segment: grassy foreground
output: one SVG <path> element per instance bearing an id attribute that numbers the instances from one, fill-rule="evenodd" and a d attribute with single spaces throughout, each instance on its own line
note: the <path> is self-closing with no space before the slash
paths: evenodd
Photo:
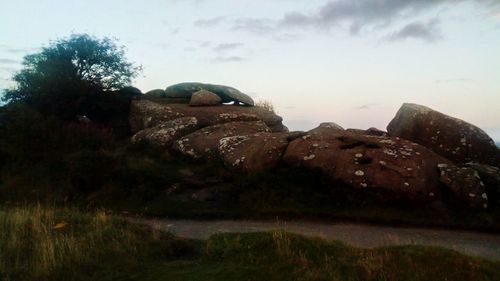
<path id="1" fill-rule="evenodd" d="M 107 215 L 103 212 L 85 213 L 68 209 L 46 209 L 41 206 L 0 210 L 0 281 L 21 280 L 234 280 L 471 280 L 500 280 L 500 263 L 462 255 L 454 251 L 430 247 L 408 246 L 371 249 L 358 249 L 340 243 L 308 238 L 283 232 L 214 235 L 206 241 L 186 240 L 129 223 L 123 219 Z"/>

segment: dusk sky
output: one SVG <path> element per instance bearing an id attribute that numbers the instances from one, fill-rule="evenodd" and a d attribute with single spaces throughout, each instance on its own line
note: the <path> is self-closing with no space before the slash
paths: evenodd
<path id="1" fill-rule="evenodd" d="M 0 88 L 13 87 L 10 78 L 15 71 L 20 69 L 23 56 L 37 51 L 51 40 L 66 37 L 73 33 L 87 33 L 100 37 L 107 36 L 119 39 L 119 43 L 126 46 L 128 59 L 144 67 L 144 72 L 133 84 L 144 92 L 181 82 L 196 81 L 233 86 L 259 100 L 270 100 L 291 130 L 305 130 L 316 126 L 321 122 L 332 121 L 346 128 L 385 128 L 403 102 L 419 103 L 477 125 L 485 130 L 496 140 L 500 140 L 500 0 L 463 1 L 459 0 L 335 0 L 250 0 L 156 0 L 152 1 L 120 0 L 53 0 L 17 1 L 3 1 L 0 5 Z"/>

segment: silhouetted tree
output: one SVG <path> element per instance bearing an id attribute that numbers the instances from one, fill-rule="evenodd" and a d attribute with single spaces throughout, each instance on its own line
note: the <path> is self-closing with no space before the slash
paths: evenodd
<path id="1" fill-rule="evenodd" d="M 98 108 L 103 104 L 109 104 L 109 96 L 103 103 L 101 95 L 117 95 L 113 91 L 129 85 L 141 69 L 126 60 L 123 46 L 117 46 L 114 40 L 107 38 L 99 39 L 86 34 L 75 34 L 66 39 L 58 40 L 43 48 L 41 52 L 25 56 L 23 62 L 24 68 L 14 75 L 13 79 L 16 84 L 15 88 L 6 90 L 3 100 L 9 103 L 16 102 L 21 102 L 40 110 L 41 114 L 54 115 L 65 120 L 74 120 L 77 115 L 87 115 L 94 111 L 101 115 L 106 108 Z"/>

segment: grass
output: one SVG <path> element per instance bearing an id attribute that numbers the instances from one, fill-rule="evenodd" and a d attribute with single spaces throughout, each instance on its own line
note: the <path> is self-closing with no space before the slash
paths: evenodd
<path id="1" fill-rule="evenodd" d="M 374 249 L 359 249 L 341 243 L 308 238 L 280 231 L 261 233 L 214 235 L 206 241 L 185 240 L 128 222 L 122 218 L 111 216 L 103 212 L 84 213 L 71 209 L 29 207 L 0 210 L 0 281 L 21 280 L 180 280 L 306 280 L 500 280 L 500 263 L 462 255 L 454 251 L 432 247 L 410 246 L 386 247 Z"/>
<path id="2" fill-rule="evenodd" d="M 110 216 L 103 212 L 84 213 L 69 209 L 54 209 L 37 206 L 33 207 L 18 208 L 0 211 L 0 280 L 5 281 L 30 280 L 127 280 L 147 266 L 152 260 L 166 260 L 189 252 L 188 242 L 174 238 L 171 234 L 163 233 L 129 223 L 123 219 Z"/>
<path id="3" fill-rule="evenodd" d="M 212 236 L 205 244 L 202 258 L 192 261 L 167 263 L 163 268 L 157 268 L 154 276 L 159 280 L 272 280 L 430 280 L 498 280 L 500 276 L 500 264 L 482 259 L 467 257 L 453 251 L 432 247 L 408 246 L 379 248 L 375 249 L 359 249 L 337 242 L 329 242 L 319 239 L 311 239 L 279 231 L 269 233 L 223 234 Z"/>

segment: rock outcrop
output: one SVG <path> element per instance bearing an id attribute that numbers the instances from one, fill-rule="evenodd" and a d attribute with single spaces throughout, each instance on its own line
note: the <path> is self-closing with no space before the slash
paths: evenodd
<path id="1" fill-rule="evenodd" d="M 135 142 L 146 140 L 155 145 L 160 146 L 167 146 L 171 145 L 174 141 L 183 136 L 193 132 L 199 128 L 198 121 L 195 117 L 183 117 L 180 118 L 164 122 L 156 126 L 142 130 L 137 133 L 132 137 L 132 141 Z"/>
<path id="2" fill-rule="evenodd" d="M 488 165 L 475 163 L 467 163 L 467 167 L 474 169 L 477 173 L 485 186 L 488 197 L 489 200 L 497 204 L 500 204 L 500 168 Z"/>
<path id="3" fill-rule="evenodd" d="M 166 88 L 166 97 L 173 98 L 177 98 L 190 99 L 193 93 L 197 92 L 201 90 L 205 90 L 213 93 L 219 96 L 222 100 L 222 102 L 226 103 L 233 102 L 238 103 L 242 103 L 249 106 L 254 106 L 254 102 L 252 98 L 236 89 L 231 87 L 220 85 L 207 84 L 194 82 L 187 82 L 173 85 Z"/>
<path id="4" fill-rule="evenodd" d="M 211 92 L 204 90 L 200 90 L 200 91 L 193 93 L 190 100 L 189 105 L 192 106 L 214 106 L 219 105 L 222 103 L 222 99 L 217 95 Z"/>
<path id="5" fill-rule="evenodd" d="M 445 115 L 423 106 L 405 103 L 388 126 L 388 133 L 374 128 L 366 130 L 345 129 L 334 123 L 323 123 L 308 132 L 290 132 L 282 123 L 282 118 L 272 112 L 260 107 L 225 105 L 220 103 L 230 101 L 254 104 L 231 87 L 197 83 L 182 83 L 170 87 L 164 92 L 158 90 L 150 91 L 144 97 L 131 101 L 130 126 L 136 134 L 131 138 L 134 142 L 146 140 L 153 144 L 167 148 L 194 159 L 202 159 L 222 162 L 229 171 L 249 174 L 272 170 L 281 165 L 295 166 L 321 173 L 333 183 L 332 188 L 342 186 L 358 194 L 375 194 L 380 198 L 419 205 L 441 202 L 466 209 L 486 209 L 500 198 L 500 170 L 493 166 L 499 164 L 499 151 L 488 136 L 480 129 L 463 121 Z M 182 104 L 177 99 L 184 99 Z"/>
<path id="6" fill-rule="evenodd" d="M 451 117 L 421 105 L 405 103 L 399 110 L 394 118 L 389 124 L 387 128 L 389 135 L 402 138 L 416 142 L 453 161 L 459 164 L 464 164 L 471 161 L 496 166 L 500 166 L 500 151 L 496 146 L 493 141 L 484 131 L 477 127 L 464 121 Z"/>
<path id="7" fill-rule="evenodd" d="M 161 89 L 153 89 L 155 90 L 151 90 L 145 93 L 146 96 L 154 98 L 166 98 L 166 94 L 165 90 Z"/>
<path id="8" fill-rule="evenodd" d="M 219 154 L 225 165 L 230 169 L 245 173 L 253 173 L 272 170 L 278 165 L 290 141 L 302 135 L 302 132 L 282 133 L 259 132 L 254 134 L 246 135 L 239 135 L 230 137 L 222 138 L 219 143 Z"/>
<path id="9" fill-rule="evenodd" d="M 440 171 L 440 182 L 444 184 L 455 200 L 454 201 L 460 204 L 466 204 L 465 208 L 477 208 L 479 207 L 488 208 L 488 198 L 484 184 L 477 172 L 472 168 L 452 166 L 442 163 L 437 165 Z"/>
<path id="10" fill-rule="evenodd" d="M 192 107 L 187 104 L 183 104 L 153 101 L 143 98 L 143 99 L 131 101 L 131 111 L 129 120 L 132 132 L 135 132 L 161 124 L 163 122 L 168 121 L 182 117 L 195 117 L 198 121 L 200 127 L 204 127 L 223 123 L 241 121 L 262 121 L 274 132 L 278 132 L 287 131 L 287 128 L 283 126 L 281 117 L 267 110 L 257 107 L 245 107 L 229 105 L 217 106 Z"/>
<path id="11" fill-rule="evenodd" d="M 186 156 L 196 159 L 204 158 L 205 159 L 213 159 L 218 157 L 219 146 L 221 139 L 236 136 L 243 136 L 261 132 L 270 132 L 270 130 L 263 121 L 255 121 L 253 122 L 232 122 L 214 125 L 203 128 L 185 136 L 175 142 L 172 148 L 175 150 Z"/>
<path id="12" fill-rule="evenodd" d="M 398 138 L 365 135 L 346 131 L 337 131 L 324 134 L 308 134 L 291 142 L 286 150 L 283 159 L 285 163 L 310 169 L 317 169 L 334 182 L 338 182 L 356 189 L 381 193 L 388 198 L 406 200 L 415 203 L 422 203 L 445 199 L 441 189 L 443 182 L 437 166 L 456 167 L 452 162 L 418 144 Z M 476 201 L 478 198 L 468 197 L 468 193 L 473 192 L 480 197 L 485 189 L 476 181 L 471 181 L 469 186 L 463 190 L 459 189 L 452 183 L 445 182 L 446 189 L 453 190 L 454 194 L 461 199 L 465 200 L 468 206 L 474 208 L 484 207 L 487 200 Z"/>

